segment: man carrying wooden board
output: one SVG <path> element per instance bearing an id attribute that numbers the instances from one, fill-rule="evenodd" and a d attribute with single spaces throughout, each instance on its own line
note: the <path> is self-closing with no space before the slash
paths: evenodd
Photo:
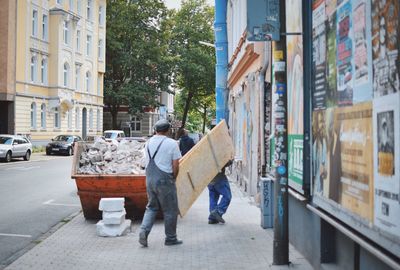
<path id="1" fill-rule="evenodd" d="M 156 122 L 155 127 L 156 134 L 151 138 L 146 145 L 146 186 L 148 201 L 140 229 L 139 238 L 139 243 L 146 248 L 149 244 L 147 239 L 155 220 L 157 214 L 160 209 L 163 210 L 165 231 L 166 236 L 164 244 L 168 246 L 182 244 L 182 241 L 177 238 L 176 229 L 178 212 L 179 214 L 176 184 L 175 184 L 179 169 L 179 159 L 182 157 L 176 141 L 167 137 L 170 127 L 168 120 L 163 119 Z"/>

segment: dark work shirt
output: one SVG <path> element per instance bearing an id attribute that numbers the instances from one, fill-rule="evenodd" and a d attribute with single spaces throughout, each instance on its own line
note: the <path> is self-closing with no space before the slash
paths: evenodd
<path id="1" fill-rule="evenodd" d="M 186 135 L 184 135 L 180 138 L 179 147 L 179 148 L 181 152 L 182 156 L 184 155 L 195 145 L 193 139 Z"/>

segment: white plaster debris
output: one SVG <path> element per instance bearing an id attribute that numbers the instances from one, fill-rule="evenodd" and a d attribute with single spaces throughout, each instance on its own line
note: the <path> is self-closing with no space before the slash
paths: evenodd
<path id="1" fill-rule="evenodd" d="M 99 205 L 99 210 L 103 210 L 103 220 L 100 220 L 96 225 L 96 229 L 97 235 L 104 237 L 113 237 L 125 235 L 131 225 L 131 220 L 126 220 L 125 217 L 126 212 L 124 206 L 125 198 L 101 198 Z"/>
<path id="2" fill-rule="evenodd" d="M 125 198 L 121 197 L 122 198 L 119 197 L 115 198 L 101 198 L 100 202 L 99 203 L 99 210 L 108 212 L 125 211 L 124 208 L 124 204 Z"/>
<path id="3" fill-rule="evenodd" d="M 131 221 L 126 219 L 123 223 L 114 225 L 104 224 L 103 220 L 100 220 L 96 225 L 96 231 L 99 236 L 106 237 L 113 237 L 125 235 L 129 229 L 131 225 Z"/>
<path id="4" fill-rule="evenodd" d="M 85 145 L 80 157 L 79 162 L 78 174 L 137 174 L 141 175 L 145 173 L 144 169 L 145 165 L 145 142 L 133 140 L 122 140 L 120 143 L 116 144 L 112 142 L 108 142 L 101 138 L 98 138 L 93 145 Z"/>
<path id="5" fill-rule="evenodd" d="M 109 225 L 121 224 L 125 221 L 125 217 L 126 213 L 125 208 L 123 211 L 113 212 L 109 212 L 103 211 L 102 216 L 102 220 L 104 224 Z"/>

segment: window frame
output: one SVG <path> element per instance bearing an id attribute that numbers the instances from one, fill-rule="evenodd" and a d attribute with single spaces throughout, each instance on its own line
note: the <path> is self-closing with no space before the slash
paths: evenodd
<path id="1" fill-rule="evenodd" d="M 44 129 L 46 128 L 46 105 L 47 104 L 43 103 L 41 105 L 41 128 Z"/>
<path id="2" fill-rule="evenodd" d="M 37 120 L 36 122 L 37 114 L 37 107 L 35 102 L 32 102 L 31 105 L 30 115 L 31 117 L 31 121 L 30 125 L 31 129 L 36 129 L 37 127 Z"/>
<path id="3" fill-rule="evenodd" d="M 42 17 L 42 39 L 46 41 L 48 41 L 48 16 L 47 14 L 43 14 Z"/>
<path id="4" fill-rule="evenodd" d="M 33 9 L 32 12 L 32 30 L 31 28 L 32 33 L 31 33 L 33 37 L 37 37 L 38 35 L 38 25 L 39 13 L 37 9 Z"/>

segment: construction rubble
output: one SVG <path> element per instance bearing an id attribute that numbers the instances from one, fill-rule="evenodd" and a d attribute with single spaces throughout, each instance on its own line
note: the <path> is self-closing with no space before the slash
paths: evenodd
<path id="1" fill-rule="evenodd" d="M 145 165 L 145 157 L 144 150 L 145 142 L 133 140 L 123 140 L 118 143 L 108 142 L 100 138 L 94 142 L 96 143 L 90 145 L 88 144 L 84 145 L 84 148 L 79 159 L 79 163 L 78 174 L 136 174 L 141 175 L 145 173 L 144 169 Z"/>

